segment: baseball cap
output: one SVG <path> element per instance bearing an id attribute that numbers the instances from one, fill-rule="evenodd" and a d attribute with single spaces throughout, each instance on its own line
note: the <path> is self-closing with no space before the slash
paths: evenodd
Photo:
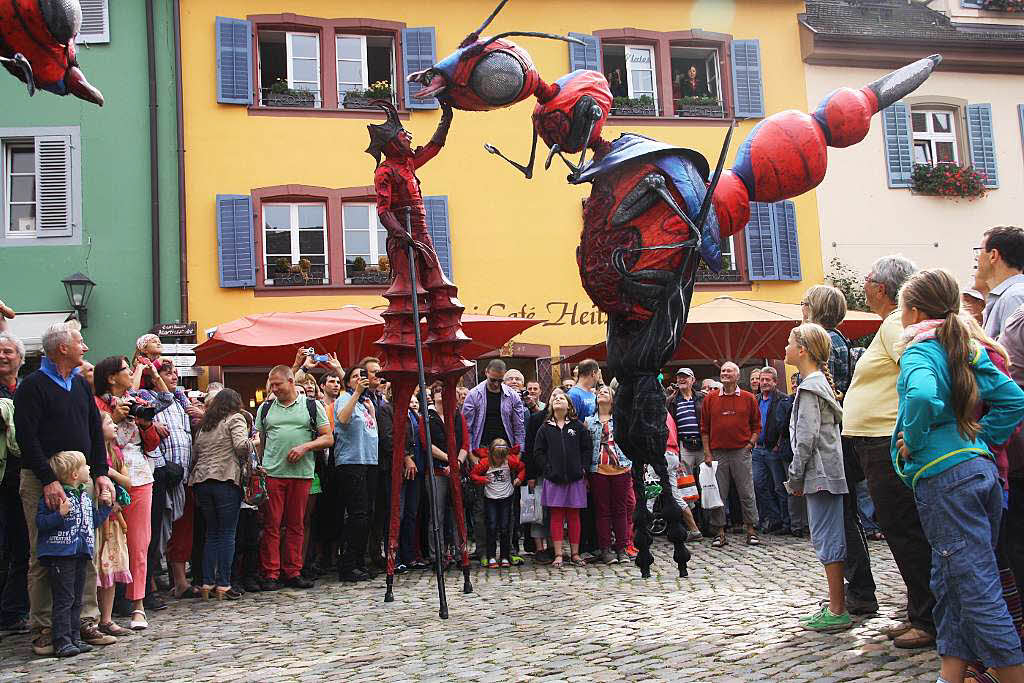
<path id="1" fill-rule="evenodd" d="M 676 372 L 676 376 L 682 375 L 686 375 L 692 378 L 696 376 L 690 368 L 683 367 Z"/>

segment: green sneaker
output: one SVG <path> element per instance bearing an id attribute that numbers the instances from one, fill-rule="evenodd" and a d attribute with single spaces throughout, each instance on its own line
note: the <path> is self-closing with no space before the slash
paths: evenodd
<path id="1" fill-rule="evenodd" d="M 819 612 L 806 621 L 801 620 L 801 626 L 806 630 L 827 633 L 837 632 L 846 630 L 852 627 L 852 620 L 847 612 L 837 615 L 833 614 L 826 606 Z"/>
<path id="2" fill-rule="evenodd" d="M 823 616 L 827 609 L 827 602 L 817 610 L 817 611 L 810 615 L 802 617 L 799 620 L 801 624 L 805 624 L 809 622 L 814 621 L 819 619 Z"/>

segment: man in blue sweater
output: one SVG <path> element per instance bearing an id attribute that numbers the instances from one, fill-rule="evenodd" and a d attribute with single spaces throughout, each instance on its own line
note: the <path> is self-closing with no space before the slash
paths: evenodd
<path id="1" fill-rule="evenodd" d="M 97 500 L 106 492 L 114 496 L 114 487 L 107 475 L 106 453 L 100 416 L 90 385 L 79 375 L 79 367 L 88 348 L 77 327 L 67 323 L 51 325 L 42 336 L 44 356 L 40 369 L 22 380 L 14 396 L 16 436 L 22 455 L 20 491 L 31 549 L 28 576 L 30 603 L 30 625 L 37 636 L 33 639 L 33 652 L 42 656 L 53 654 L 51 623 L 51 592 L 46 569 L 38 562 L 36 518 L 41 495 L 50 510 L 57 510 L 67 497 L 61 483 L 49 465 L 48 459 L 60 451 L 79 451 L 87 456 Z M 96 578 L 94 564 L 87 563 L 85 579 L 86 590 L 82 602 L 81 640 L 92 645 L 108 645 L 117 641 L 114 637 L 101 633 L 95 625 L 99 615 L 96 594 Z"/>

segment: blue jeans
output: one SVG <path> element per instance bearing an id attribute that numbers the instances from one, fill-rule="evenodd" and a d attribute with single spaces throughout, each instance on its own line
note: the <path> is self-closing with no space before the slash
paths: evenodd
<path id="1" fill-rule="evenodd" d="M 399 535 L 399 544 L 396 563 L 411 565 L 417 558 L 416 546 L 417 540 L 416 536 L 417 528 L 416 522 L 420 497 L 423 486 L 424 475 L 419 472 L 414 479 L 408 480 L 403 479 L 400 492 L 399 505 L 400 528 Z M 388 478 L 388 498 L 390 501 L 390 478 Z"/>
<path id="2" fill-rule="evenodd" d="M 937 645 L 940 656 L 951 656 L 970 661 L 979 660 L 987 667 L 1006 667 L 1024 663 L 1021 645 L 1004 599 L 994 550 L 997 542 L 1002 511 L 1002 492 L 995 465 L 988 457 L 978 456 L 932 477 L 919 479 L 914 490 L 915 499 L 924 533 L 932 548 L 930 585 L 936 601 L 933 613 L 937 629 Z"/>
<path id="3" fill-rule="evenodd" d="M 880 528 L 875 520 L 875 507 L 869 493 L 866 479 L 859 482 L 855 485 L 855 489 L 858 512 L 862 527 L 866 533 L 875 533 L 880 531 Z"/>
<path id="4" fill-rule="evenodd" d="M 789 527 L 789 514 L 787 496 L 783 483 L 786 477 L 786 468 L 780 456 L 762 448 L 755 448 L 752 452 L 752 471 L 759 519 L 763 529 L 772 526 Z"/>
<path id="5" fill-rule="evenodd" d="M 203 575 L 203 584 L 207 586 L 230 587 L 235 547 L 235 538 L 242 496 L 241 488 L 232 482 L 227 481 L 207 480 L 193 486 L 196 500 L 205 521 L 206 531 L 202 565 Z"/>

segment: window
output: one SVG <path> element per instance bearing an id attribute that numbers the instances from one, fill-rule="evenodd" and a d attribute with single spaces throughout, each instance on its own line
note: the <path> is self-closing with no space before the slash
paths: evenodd
<path id="1" fill-rule="evenodd" d="M 336 46 L 338 86 L 339 100 L 345 108 L 362 108 L 370 106 L 368 100 L 377 99 L 388 99 L 394 102 L 395 76 L 394 40 L 391 36 L 336 35 Z"/>
<path id="2" fill-rule="evenodd" d="M 956 133 L 956 120 L 953 112 L 948 110 L 918 109 L 914 108 L 911 113 L 914 154 L 914 163 L 933 165 L 940 163 L 959 164 L 959 154 Z"/>
<path id="3" fill-rule="evenodd" d="M 269 30 L 263 30 L 258 33 L 259 51 L 260 103 L 267 106 L 318 108 L 322 106 L 320 83 L 320 54 L 318 34 Z"/>
<path id="4" fill-rule="evenodd" d="M 35 146 L 33 140 L 13 141 L 6 144 L 4 150 L 4 219 L 6 237 L 22 239 L 36 237 L 36 218 L 37 212 L 36 193 Z"/>
<path id="5" fill-rule="evenodd" d="M 81 176 L 80 135 L 78 127 L 40 127 L 36 128 L 0 128 L 0 246 L 37 246 L 44 239 L 48 245 L 81 244 Z"/>
<path id="6" fill-rule="evenodd" d="M 387 232 L 380 223 L 374 203 L 345 203 L 342 208 L 344 236 L 345 270 L 346 284 L 387 284 L 390 278 L 390 265 L 387 259 L 386 242 Z"/>
<path id="7" fill-rule="evenodd" d="M 326 206 L 321 203 L 293 203 L 289 204 L 263 204 L 264 271 L 266 275 L 265 284 L 276 286 L 329 284 L 327 253 Z"/>
<path id="8" fill-rule="evenodd" d="M 722 270 L 717 273 L 710 270 L 703 262 L 699 264 L 696 275 L 696 283 L 703 283 L 739 282 L 743 280 L 735 248 L 734 236 L 730 236 L 721 240 L 720 247 L 722 254 Z"/>
<path id="9" fill-rule="evenodd" d="M 719 50 L 715 48 L 679 46 L 673 45 L 670 50 L 674 111 L 678 117 L 706 117 L 721 118 L 725 115 L 722 95 Z"/>
<path id="10" fill-rule="evenodd" d="M 655 47 L 648 45 L 632 45 L 602 44 L 604 69 L 614 97 L 612 115 L 653 116 L 658 115 L 658 99 L 656 71 Z"/>

